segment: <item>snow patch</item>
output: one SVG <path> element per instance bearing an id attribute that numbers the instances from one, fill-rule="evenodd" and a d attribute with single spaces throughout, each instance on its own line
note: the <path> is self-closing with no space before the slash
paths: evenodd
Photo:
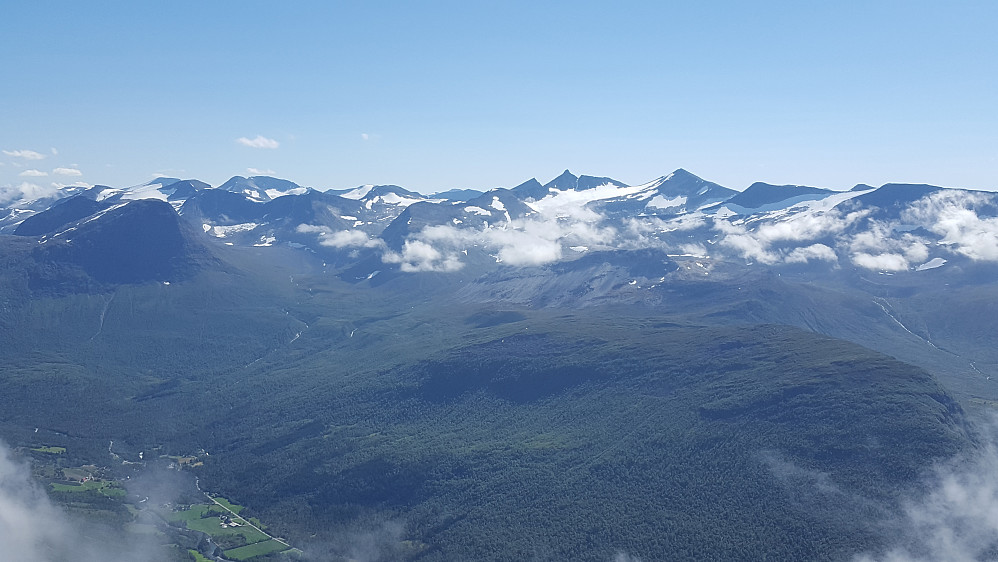
<path id="1" fill-rule="evenodd" d="M 340 196 L 345 198 L 350 199 L 358 200 L 364 197 L 373 189 L 374 185 L 373 184 L 369 185 L 365 185 L 354 189 Z"/>
<path id="2" fill-rule="evenodd" d="M 420 199 L 411 198 L 407 198 L 394 193 L 388 193 L 379 197 L 382 203 L 393 205 L 401 205 L 406 207 L 412 204 L 420 201 Z"/>
<path id="3" fill-rule="evenodd" d="M 219 238 L 223 238 L 231 234 L 250 231 L 258 227 L 258 223 L 245 223 L 241 224 L 224 226 L 220 225 L 213 226 L 205 224 L 203 227 L 210 227 L 210 229 L 206 228 L 205 232 L 210 232 L 211 235 Z"/>
<path id="4" fill-rule="evenodd" d="M 282 191 L 275 189 L 269 189 L 265 190 L 265 193 L 270 200 L 280 197 L 288 195 L 302 195 L 308 192 L 308 188 L 302 187 L 298 187 L 286 191 Z"/>
<path id="5" fill-rule="evenodd" d="M 687 197 L 683 196 L 679 196 L 668 198 L 661 195 L 656 195 L 646 205 L 646 207 L 665 209 L 669 208 L 678 207 L 685 205 L 687 201 Z"/>
<path id="6" fill-rule="evenodd" d="M 936 257 L 916 267 L 916 271 L 924 271 L 941 267 L 948 261 L 942 258 Z"/>

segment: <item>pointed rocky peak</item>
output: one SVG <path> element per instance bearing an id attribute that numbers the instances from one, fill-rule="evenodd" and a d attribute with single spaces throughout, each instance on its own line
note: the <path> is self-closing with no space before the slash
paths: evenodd
<path id="1" fill-rule="evenodd" d="M 531 199 L 535 200 L 540 199 L 549 194 L 549 189 L 541 184 L 536 178 L 532 178 L 511 189 L 511 192 L 522 199 Z"/>
<path id="2" fill-rule="evenodd" d="M 673 214 L 689 211 L 730 199 L 737 192 L 712 182 L 707 181 L 683 169 L 679 169 L 674 172 L 639 187 L 641 191 L 637 198 L 643 201 L 647 201 L 644 212 L 656 214 Z"/>
<path id="3" fill-rule="evenodd" d="M 544 184 L 544 187 L 550 189 L 552 188 L 560 190 L 576 189 L 578 186 L 578 182 L 579 178 L 566 169 L 563 173 L 546 184 Z"/>

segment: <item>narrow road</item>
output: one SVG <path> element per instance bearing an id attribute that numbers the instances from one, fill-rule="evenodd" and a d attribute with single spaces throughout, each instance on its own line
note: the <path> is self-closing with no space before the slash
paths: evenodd
<path id="1" fill-rule="evenodd" d="M 290 548 L 294 548 L 290 544 L 279 538 L 274 537 L 253 524 L 249 521 L 219 502 L 213 497 L 206 492 L 202 491 L 200 487 L 198 478 L 196 478 L 196 488 L 215 504 L 231 514 L 235 518 L 247 525 L 255 529 L 264 535 L 270 540 L 274 540 Z"/>

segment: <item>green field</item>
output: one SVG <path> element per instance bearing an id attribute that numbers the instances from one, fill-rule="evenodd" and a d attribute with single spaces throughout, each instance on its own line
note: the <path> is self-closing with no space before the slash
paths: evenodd
<path id="1" fill-rule="evenodd" d="M 218 496 L 213 499 L 236 514 L 240 514 L 243 509 L 245 509 L 244 506 L 238 505 L 232 503 L 224 497 Z"/>
<path id="2" fill-rule="evenodd" d="M 211 560 L 205 557 L 196 550 L 189 549 L 188 552 L 194 561 L 195 562 L 211 562 Z"/>
<path id="3" fill-rule="evenodd" d="M 288 549 L 288 546 L 275 540 L 269 540 L 236 548 L 223 551 L 224 556 L 236 560 L 247 560 L 254 557 L 283 551 Z"/>
<path id="4" fill-rule="evenodd" d="M 202 504 L 196 504 L 185 510 L 174 511 L 167 514 L 168 521 L 186 521 L 197 520 L 207 516 L 206 514 L 217 515 L 223 513 L 223 510 L 214 505 Z"/>
<path id="5" fill-rule="evenodd" d="M 79 484 L 67 484 L 53 483 L 51 484 L 53 491 L 60 492 L 76 492 L 97 491 L 106 496 L 111 497 L 122 497 L 126 495 L 126 491 L 113 482 L 101 481 L 89 481 Z"/>
<path id="6" fill-rule="evenodd" d="M 217 505 L 197 504 L 186 510 L 176 511 L 166 515 L 170 521 L 183 521 L 188 529 L 200 531 L 210 535 L 217 542 L 221 545 L 230 544 L 234 547 L 237 546 L 250 545 L 268 540 L 268 536 L 260 531 L 248 525 L 240 518 L 234 518 L 244 524 L 238 527 L 222 527 L 218 515 L 223 514 L 230 515 Z"/>
<path id="7" fill-rule="evenodd" d="M 66 452 L 66 447 L 48 446 L 43 446 L 41 447 L 31 449 L 32 451 L 44 453 L 55 454 L 62 454 Z"/>

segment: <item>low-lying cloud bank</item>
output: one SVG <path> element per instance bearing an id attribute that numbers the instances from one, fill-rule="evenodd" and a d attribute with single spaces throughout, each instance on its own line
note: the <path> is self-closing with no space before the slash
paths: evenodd
<path id="1" fill-rule="evenodd" d="M 29 467 L 16 459 L 6 444 L 0 443 L 0 553 L 4 560 L 23 562 L 58 562 L 71 560 L 78 562 L 156 561 L 165 559 L 159 545 L 142 542 L 141 538 L 86 524 L 73 518 L 65 511 L 51 502 L 43 489 L 32 479 Z"/>
<path id="2" fill-rule="evenodd" d="M 879 553 L 868 553 L 855 557 L 853 562 L 927 562 L 931 561 L 972 562 L 995 560 L 998 555 L 998 451 L 992 438 L 992 443 L 971 454 L 937 466 L 928 480 L 923 493 L 906 501 L 896 520 L 885 522 L 885 528 L 894 529 L 890 547 Z"/>
<path id="3" fill-rule="evenodd" d="M 534 211 L 527 216 L 471 227 L 455 219 L 452 224 L 431 225 L 410 234 L 398 251 L 387 249 L 382 241 L 355 230 L 331 231 L 324 227 L 302 225 L 298 231 L 318 234 L 321 244 L 338 248 L 381 248 L 382 260 L 408 272 L 434 271 L 449 272 L 463 269 L 473 248 L 491 255 L 497 263 L 508 266 L 540 266 L 567 259 L 589 250 L 657 248 L 672 254 L 691 254 L 741 260 L 766 265 L 823 263 L 830 267 L 853 266 L 870 270 L 892 272 L 913 270 L 935 258 L 942 263 L 960 255 L 975 261 L 998 261 L 998 212 L 993 194 L 948 189 L 934 192 L 908 205 L 891 219 L 873 218 L 875 209 L 846 202 L 831 208 L 790 209 L 748 216 L 698 211 L 671 217 L 633 215 L 617 221 L 597 212 L 587 198 L 561 192 L 530 204 Z"/>

